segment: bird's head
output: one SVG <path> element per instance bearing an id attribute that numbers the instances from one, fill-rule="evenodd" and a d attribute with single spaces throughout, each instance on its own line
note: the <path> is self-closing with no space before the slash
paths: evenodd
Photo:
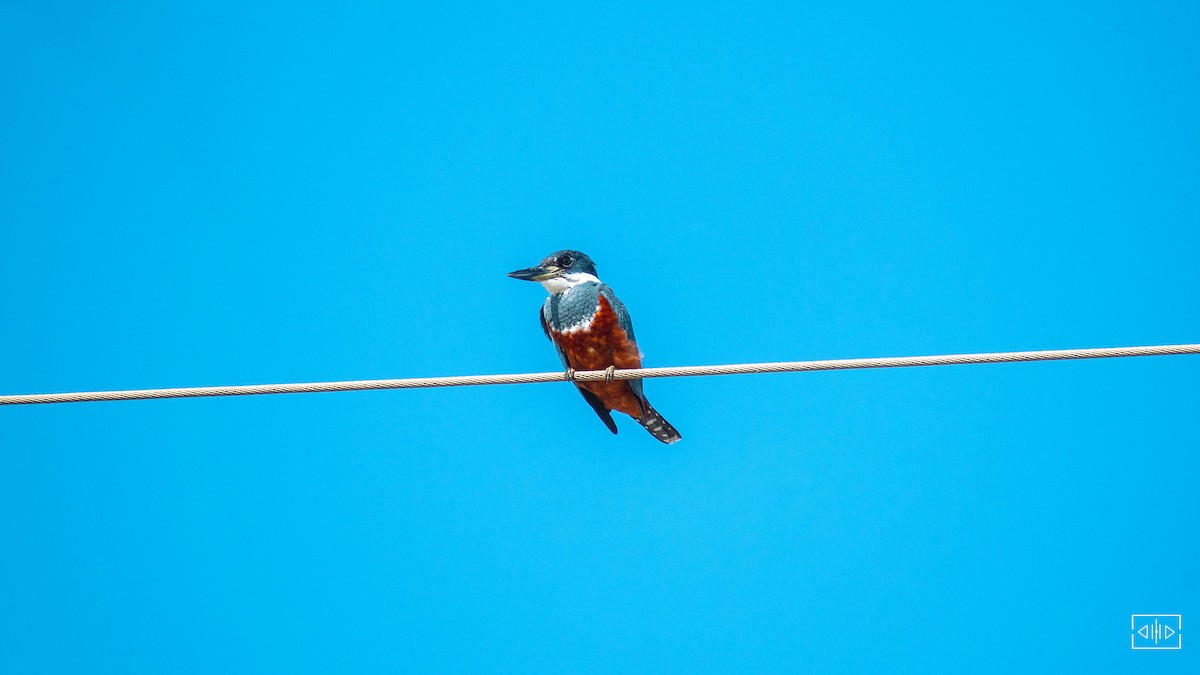
<path id="1" fill-rule="evenodd" d="M 599 282 L 593 261 L 584 253 L 574 250 L 560 250 L 544 258 L 538 266 L 511 272 L 507 275 L 515 279 L 539 282 L 552 294 L 560 293 L 570 287 L 585 282 Z"/>

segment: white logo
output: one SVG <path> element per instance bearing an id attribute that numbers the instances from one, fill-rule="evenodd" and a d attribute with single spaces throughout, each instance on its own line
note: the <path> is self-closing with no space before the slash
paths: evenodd
<path id="1" fill-rule="evenodd" d="M 1135 650 L 1181 650 L 1181 641 L 1182 623 L 1180 614 L 1132 614 L 1131 619 L 1131 648 Z"/>

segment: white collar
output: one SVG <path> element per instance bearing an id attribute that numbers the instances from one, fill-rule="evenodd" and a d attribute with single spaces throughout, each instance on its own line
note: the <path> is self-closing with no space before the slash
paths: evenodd
<path id="1" fill-rule="evenodd" d="M 600 283 L 600 280 L 594 275 L 586 272 L 580 273 L 577 272 L 551 278 L 540 282 L 549 292 L 552 295 L 557 295 L 575 286 L 585 283 Z"/>

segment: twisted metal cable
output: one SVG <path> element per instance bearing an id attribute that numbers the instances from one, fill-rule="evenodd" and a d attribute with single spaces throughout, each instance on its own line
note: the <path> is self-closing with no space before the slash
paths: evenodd
<path id="1" fill-rule="evenodd" d="M 613 371 L 581 371 L 439 377 L 280 384 L 242 385 L 66 393 L 0 395 L 0 405 L 34 404 L 270 394 L 331 392 L 507 384 L 524 384 L 569 381 L 582 382 L 647 378 L 771 373 L 1019 362 L 1191 354 L 1200 354 L 1200 344 L 985 353 L 802 361 L 720 365 L 621 369 Z"/>

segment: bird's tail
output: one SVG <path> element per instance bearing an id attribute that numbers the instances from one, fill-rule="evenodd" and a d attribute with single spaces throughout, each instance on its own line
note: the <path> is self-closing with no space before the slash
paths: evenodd
<path id="1" fill-rule="evenodd" d="M 681 436 L 677 430 L 668 422 L 647 402 L 645 405 L 645 416 L 637 420 L 649 433 L 662 442 L 668 444 L 681 440 Z"/>

